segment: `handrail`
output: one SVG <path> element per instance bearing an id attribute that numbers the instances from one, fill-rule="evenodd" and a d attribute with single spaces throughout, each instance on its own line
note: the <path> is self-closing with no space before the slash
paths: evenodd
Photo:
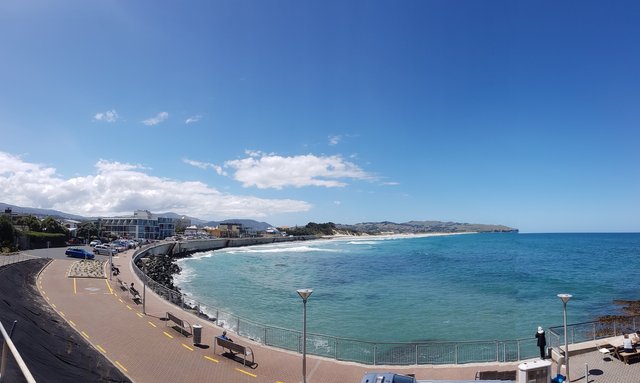
<path id="1" fill-rule="evenodd" d="M 36 381 L 29 370 L 12 341 L 1 322 L 0 323 L 0 330 L 4 339 L 4 343 L 2 351 L 2 359 L 0 369 L 0 381 L 1 383 L 4 379 L 6 371 L 7 357 L 7 349 L 10 350 L 24 377 L 28 383 L 36 383 Z"/>

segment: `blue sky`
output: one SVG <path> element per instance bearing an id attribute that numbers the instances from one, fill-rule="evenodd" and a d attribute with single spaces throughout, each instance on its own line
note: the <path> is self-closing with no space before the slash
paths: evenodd
<path id="1" fill-rule="evenodd" d="M 640 231 L 640 22 L 640 3 L 632 1 L 321 1 L 192 1 L 176 2 L 128 1 L 7 1 L 0 2 L 0 202 L 59 210 L 85 215 L 129 214 L 136 209 L 185 214 L 204 219 L 251 218 L 282 226 L 318 222 L 354 223 L 372 221 L 439 220 L 510 225 L 525 232 Z"/>

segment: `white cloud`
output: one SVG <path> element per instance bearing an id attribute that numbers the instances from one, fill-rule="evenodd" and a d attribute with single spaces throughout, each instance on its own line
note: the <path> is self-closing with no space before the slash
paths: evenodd
<path id="1" fill-rule="evenodd" d="M 329 145 L 334 146 L 338 144 L 339 144 L 342 139 L 342 136 L 338 135 L 333 135 L 335 136 L 329 136 Z"/>
<path id="2" fill-rule="evenodd" d="M 130 214 L 137 209 L 146 209 L 156 212 L 172 211 L 205 219 L 217 219 L 247 217 L 261 218 L 276 214 L 304 212 L 310 209 L 311 205 L 305 201 L 285 199 L 265 199 L 249 196 L 239 196 L 221 192 L 201 182 L 194 181 L 189 182 L 156 177 L 147 173 L 145 168 L 139 165 L 101 160 L 95 165 L 96 173 L 92 175 L 72 177 L 67 179 L 57 174 L 55 168 L 39 164 L 29 163 L 16 156 L 0 151 L 0 201 L 21 206 L 54 209 L 86 216 L 105 216 Z"/>
<path id="3" fill-rule="evenodd" d="M 387 181 L 389 182 L 382 182 L 381 185 L 386 186 L 395 186 L 399 185 L 399 182 L 391 181 Z"/>
<path id="4" fill-rule="evenodd" d="M 263 189 L 271 188 L 278 189 L 289 186 L 296 187 L 313 186 L 336 187 L 342 187 L 347 185 L 344 179 L 369 180 L 376 178 L 365 172 L 356 165 L 343 159 L 339 156 L 316 156 L 311 154 L 289 157 L 285 157 L 253 151 L 247 151 L 247 158 L 225 162 L 224 167 L 234 169 L 233 178 L 242 183 L 244 187 L 254 186 Z"/>
<path id="5" fill-rule="evenodd" d="M 185 120 L 185 124 L 189 124 L 193 123 L 198 122 L 202 119 L 202 116 L 200 115 L 195 115 L 190 117 Z"/>
<path id="6" fill-rule="evenodd" d="M 141 122 L 144 124 L 148 126 L 154 126 L 159 124 L 165 121 L 169 116 L 170 115 L 166 112 L 159 112 L 155 117 L 149 118 Z"/>
<path id="7" fill-rule="evenodd" d="M 94 119 L 96 121 L 102 121 L 111 123 L 116 121 L 119 119 L 119 115 L 117 113 L 115 109 L 114 109 L 104 112 L 100 112 L 95 114 Z"/>
<path id="8" fill-rule="evenodd" d="M 189 165 L 200 168 L 201 169 L 206 170 L 210 168 L 215 170 L 217 174 L 225 176 L 227 176 L 227 174 L 221 166 L 215 164 L 204 162 L 188 159 L 183 159 L 183 162 Z"/>

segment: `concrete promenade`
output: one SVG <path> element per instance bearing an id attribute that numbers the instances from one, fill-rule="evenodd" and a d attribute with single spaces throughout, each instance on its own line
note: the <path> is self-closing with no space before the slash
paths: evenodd
<path id="1" fill-rule="evenodd" d="M 134 382 L 244 382 L 293 383 L 302 381 L 302 356 L 296 353 L 264 346 L 242 338 L 229 334 L 237 343 L 250 346 L 254 350 L 256 365 L 244 367 L 241 361 L 231 359 L 220 354 L 220 347 L 214 355 L 213 339 L 223 331 L 220 327 L 196 317 L 167 302 L 150 291 L 146 292 L 145 313 L 142 305 L 133 301 L 129 292 L 121 289 L 118 284 L 117 277 L 128 284 L 134 283 L 137 290 L 143 295 L 143 287 L 131 268 L 132 249 L 113 258 L 122 273 L 110 282 L 108 278 L 81 278 L 67 276 L 77 260 L 65 259 L 54 259 L 41 273 L 37 282 L 39 291 L 55 311 L 97 350 L 102 353 Z M 307 355 L 307 382 L 359 382 L 366 372 L 386 372 L 411 373 L 421 380 L 473 380 L 477 371 L 494 370 L 516 370 L 518 363 L 504 364 L 479 364 L 456 366 L 368 366 Z M 163 320 L 167 310 L 192 324 L 203 325 L 202 346 L 194 346 L 192 337 L 185 337 L 173 329 Z M 96 256 L 96 260 L 108 260 L 107 256 Z"/>

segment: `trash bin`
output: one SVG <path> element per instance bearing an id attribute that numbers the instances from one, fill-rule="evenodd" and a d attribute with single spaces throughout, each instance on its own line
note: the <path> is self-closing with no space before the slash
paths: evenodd
<path id="1" fill-rule="evenodd" d="M 198 345 L 201 344 L 202 334 L 202 326 L 198 324 L 194 324 L 192 327 L 193 331 L 193 343 L 194 345 Z"/>

